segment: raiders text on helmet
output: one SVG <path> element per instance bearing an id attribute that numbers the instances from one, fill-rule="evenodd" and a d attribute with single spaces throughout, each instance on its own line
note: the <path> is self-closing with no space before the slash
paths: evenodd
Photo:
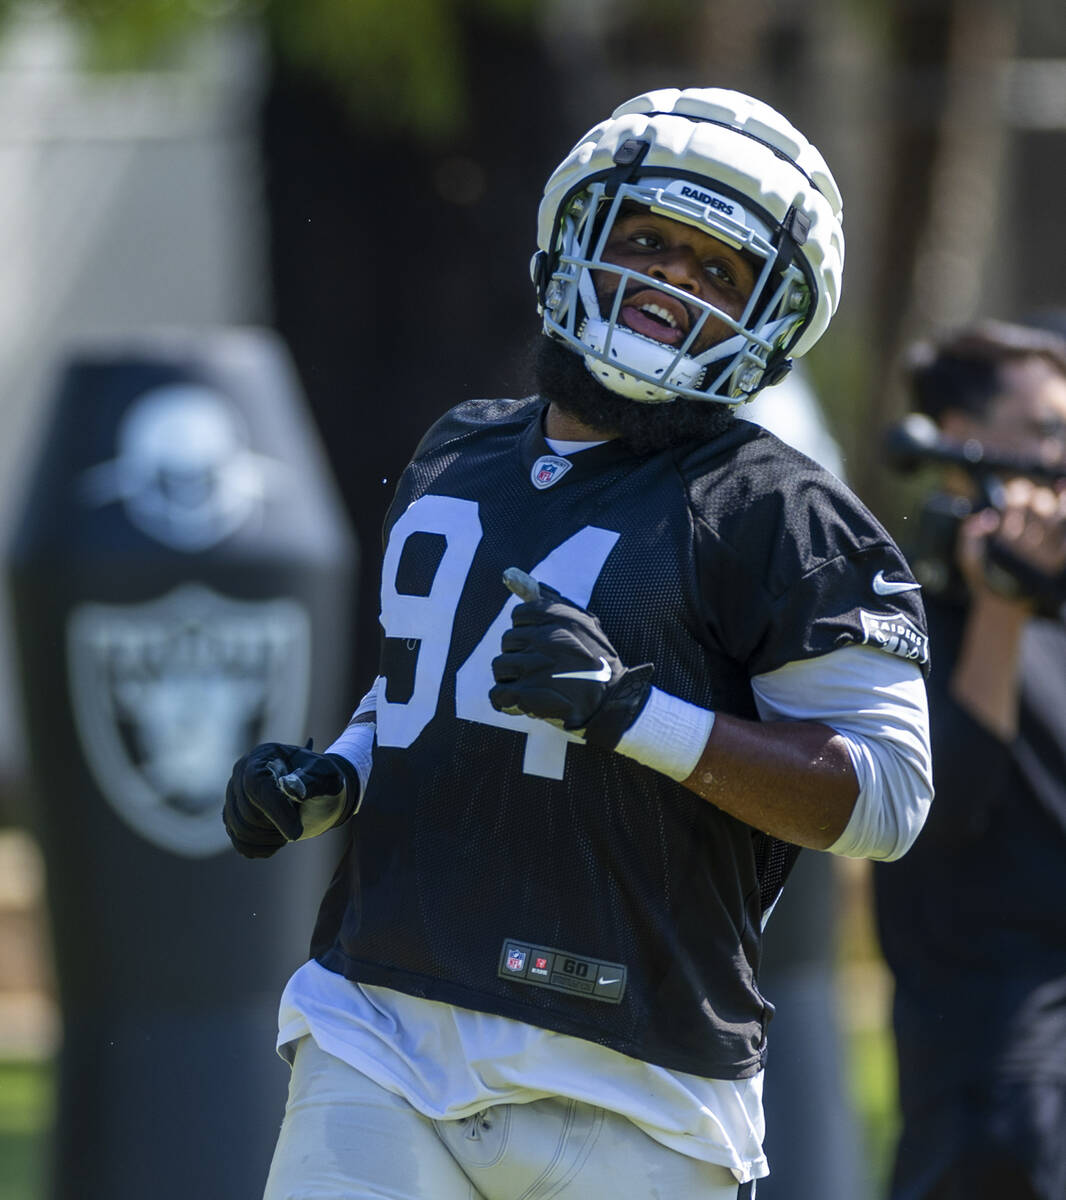
<path id="1" fill-rule="evenodd" d="M 825 330 L 839 302 L 844 252 L 841 197 L 822 155 L 785 118 L 764 103 L 732 90 L 691 88 L 654 90 L 627 102 L 584 136 L 549 178 L 539 210 L 538 247 L 532 267 L 545 331 L 582 355 L 590 371 L 609 389 L 635 400 L 657 402 L 683 397 L 737 404 L 784 376 L 793 358 L 809 350 Z M 634 203 L 692 226 L 745 253 L 756 263 L 757 281 L 745 309 L 737 319 L 671 284 L 604 261 L 602 255 L 623 203 L 629 211 Z M 680 345 L 670 346 L 629 329 L 619 321 L 623 293 L 631 281 L 675 296 L 696 316 Z M 601 313 L 591 274 L 593 270 L 611 272 L 621 278 L 611 310 Z M 701 352 L 689 354 L 705 321 L 712 318 L 726 325 L 734 334 Z"/>

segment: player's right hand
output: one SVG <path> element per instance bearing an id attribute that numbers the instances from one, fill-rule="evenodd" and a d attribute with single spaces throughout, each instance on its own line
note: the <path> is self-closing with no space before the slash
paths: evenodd
<path id="1" fill-rule="evenodd" d="M 239 853 L 248 858 L 269 857 L 287 842 L 315 835 L 334 825 L 345 808 L 347 787 L 345 774 L 332 756 L 312 752 L 310 741 L 306 747 L 274 743 L 262 743 L 235 763 L 226 791 L 223 821 L 231 842 Z"/>
<path id="2" fill-rule="evenodd" d="M 624 665 L 595 615 L 513 566 L 504 572 L 504 584 L 524 602 L 512 609 L 512 627 L 502 633 L 501 652 L 491 663 L 495 684 L 489 692 L 489 702 L 500 712 L 525 715 L 552 722 L 569 731 L 579 731 L 588 744 L 612 751 L 628 728 L 636 720 L 651 690 L 652 664 L 629 668 Z"/>

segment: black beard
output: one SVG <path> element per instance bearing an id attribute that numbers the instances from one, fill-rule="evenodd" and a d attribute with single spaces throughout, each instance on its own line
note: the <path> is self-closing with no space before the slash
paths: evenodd
<path id="1" fill-rule="evenodd" d="M 593 377 L 579 354 L 560 341 L 540 334 L 532 348 L 532 372 L 538 392 L 563 412 L 608 437 L 618 437 L 636 454 L 648 454 L 688 442 L 707 442 L 719 436 L 735 419 L 732 407 L 713 401 L 696 401 L 681 398 L 656 404 L 631 400 L 609 390 Z"/>

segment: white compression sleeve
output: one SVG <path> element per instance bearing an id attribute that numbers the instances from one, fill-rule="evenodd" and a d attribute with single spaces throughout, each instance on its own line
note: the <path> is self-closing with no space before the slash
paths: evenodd
<path id="1" fill-rule="evenodd" d="M 925 821 L 933 795 L 926 689 L 919 669 L 914 663 L 872 647 L 848 646 L 816 658 L 793 662 L 751 680 L 761 719 L 814 720 L 832 727 L 845 740 L 859 784 L 859 794 L 847 827 L 828 851 L 840 855 L 889 861 L 899 857 L 910 847 Z"/>
<path id="2" fill-rule="evenodd" d="M 376 710 L 376 698 L 377 680 L 375 684 L 360 702 L 345 729 L 325 751 L 343 756 L 352 765 L 358 776 L 360 784 L 360 796 L 352 813 L 359 811 L 372 768 L 372 751 L 376 727 L 373 716 Z"/>

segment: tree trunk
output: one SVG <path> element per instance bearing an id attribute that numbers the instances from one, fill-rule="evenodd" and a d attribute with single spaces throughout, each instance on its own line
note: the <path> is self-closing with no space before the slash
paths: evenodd
<path id="1" fill-rule="evenodd" d="M 528 393 L 527 348 L 539 325 L 527 266 L 536 243 L 536 211 L 545 180 L 580 129 L 559 129 L 552 67 L 539 40 L 524 31 L 468 21 L 465 32 L 473 71 L 470 127 L 444 145 L 428 145 L 410 134 L 361 126 L 356 115 L 321 83 L 287 69 L 276 57 L 262 123 L 276 327 L 290 346 L 363 548 L 353 687 L 367 687 L 376 672 L 380 528 L 397 477 L 428 425 L 454 403 L 470 397 Z"/>

